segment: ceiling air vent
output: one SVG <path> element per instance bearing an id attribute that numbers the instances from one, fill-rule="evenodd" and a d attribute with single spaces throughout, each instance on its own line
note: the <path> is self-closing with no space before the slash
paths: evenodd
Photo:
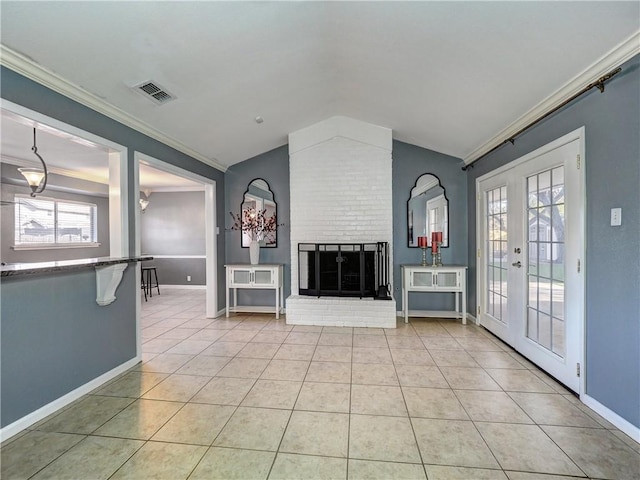
<path id="1" fill-rule="evenodd" d="M 164 104 L 175 99 L 176 97 L 158 84 L 159 83 L 151 81 L 147 81 L 133 87 L 137 92 L 159 105 Z"/>

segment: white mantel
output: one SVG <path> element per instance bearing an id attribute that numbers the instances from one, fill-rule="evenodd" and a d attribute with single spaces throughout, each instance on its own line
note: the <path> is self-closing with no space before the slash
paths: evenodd
<path id="1" fill-rule="evenodd" d="M 333 117 L 289 135 L 291 210 L 291 296 L 287 301 L 287 323 L 357 326 L 376 326 L 395 327 L 395 300 L 383 301 L 364 300 L 317 298 L 298 295 L 298 243 L 356 243 L 389 242 L 390 262 L 393 266 L 392 175 L 392 130 L 345 117 Z M 318 315 L 318 311 L 330 311 L 331 315 Z"/>

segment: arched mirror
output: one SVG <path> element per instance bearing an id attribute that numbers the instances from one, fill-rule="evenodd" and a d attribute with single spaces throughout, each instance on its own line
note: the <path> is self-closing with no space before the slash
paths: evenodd
<path id="1" fill-rule="evenodd" d="M 448 201 L 445 190 L 438 177 L 432 174 L 423 174 L 416 181 L 415 185 L 412 189 L 407 203 L 408 223 L 408 247 L 418 247 L 418 237 L 423 236 L 427 237 L 427 245 L 431 246 L 432 232 L 442 232 L 442 242 L 441 247 L 449 247 L 448 236 L 449 225 L 448 208 Z"/>
<path id="2" fill-rule="evenodd" d="M 277 205 L 274 199 L 274 195 L 265 179 L 258 178 L 250 182 L 247 189 L 244 194 L 243 201 L 241 205 L 242 219 L 243 226 L 247 226 L 249 228 L 243 228 L 241 234 L 241 247 L 248 248 L 252 240 L 258 241 L 261 247 L 272 248 L 277 247 Z"/>

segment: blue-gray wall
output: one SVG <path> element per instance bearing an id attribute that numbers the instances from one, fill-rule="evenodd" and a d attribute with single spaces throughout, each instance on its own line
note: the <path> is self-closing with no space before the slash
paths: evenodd
<path id="1" fill-rule="evenodd" d="M 279 224 L 285 224 L 277 228 L 277 248 L 265 247 L 260 249 L 260 263 L 280 263 L 285 264 L 284 272 L 285 300 L 290 294 L 290 200 L 289 177 L 289 161 L 288 144 L 229 167 L 225 175 L 225 218 L 221 225 L 225 225 L 226 264 L 243 263 L 249 263 L 249 249 L 241 247 L 240 242 L 241 236 L 240 231 L 230 230 L 233 223 L 230 212 L 236 214 L 240 213 L 241 204 L 250 182 L 257 178 L 262 178 L 268 183 L 277 205 L 277 220 Z M 248 291 L 239 290 L 238 303 L 242 305 L 275 305 L 273 290 L 258 291 L 254 290 Z"/>
<path id="2" fill-rule="evenodd" d="M 138 291 L 135 284 L 135 263 L 125 269 L 122 281 L 115 293 L 117 300 L 110 305 L 102 307 L 96 304 L 96 276 L 94 267 L 67 273 L 4 277 L 1 282 L 0 323 L 1 347 L 0 355 L 1 391 L 0 425 L 4 427 L 135 357 L 136 337 L 135 302 Z"/>
<path id="3" fill-rule="evenodd" d="M 513 146 L 508 144 L 478 162 L 468 173 L 469 251 L 476 250 L 475 180 L 480 176 L 524 155 L 582 126 L 586 126 L 586 259 L 585 266 L 586 288 L 586 393 L 635 426 L 640 427 L 640 108 L 640 57 L 636 57 L 623 66 L 623 71 L 607 84 L 605 93 L 593 90 L 519 137 Z M 476 303 L 475 257 L 470 255 L 469 310 L 474 312 Z M 623 223 L 620 227 L 610 227 L 610 210 L 621 206 Z"/>
<path id="4" fill-rule="evenodd" d="M 2 352 L 2 384 L 1 397 L 3 426 L 123 363 L 135 357 L 135 300 L 139 290 L 133 279 L 133 268 L 128 266 L 123 282 L 118 289 L 116 302 L 108 307 L 98 307 L 95 303 L 95 272 L 50 275 L 46 277 L 30 276 L 20 280 L 2 280 L 2 335 L 0 347 Z M 174 149 L 22 76 L 2 66 L 0 72 L 2 98 L 76 127 L 128 148 L 128 163 L 132 165 L 136 151 L 217 181 L 216 196 L 218 225 L 224 226 L 224 174 Z M 218 296 L 220 305 L 224 305 L 224 235 L 218 235 Z M 43 365 L 54 357 L 59 358 L 47 371 L 48 375 L 30 376 L 34 365 Z M 137 196 L 133 188 L 134 171 L 129 171 L 129 211 L 139 208 L 135 200 Z M 130 252 L 134 253 L 135 238 L 134 233 L 135 219 L 132 214 L 129 219 Z M 96 328 L 85 328 L 80 324 L 69 323 L 69 318 L 97 324 Z M 52 337 L 49 332 L 60 325 L 64 332 L 75 332 L 67 336 L 56 334 Z M 28 362 L 19 351 L 28 352 L 31 356 Z M 27 330 L 17 326 L 20 322 L 31 325 Z M 19 328 L 19 331 L 5 333 L 5 328 Z M 40 355 L 38 348 L 42 345 L 48 345 Z M 29 305 L 28 309 L 22 310 L 17 306 Z M 54 384 L 62 387 L 51 388 Z"/>
<path id="5" fill-rule="evenodd" d="M 393 185 L 394 279 L 394 295 L 398 310 L 402 309 L 401 280 L 400 264 L 420 264 L 422 257 L 422 249 L 408 247 L 408 228 L 407 205 L 411 190 L 420 176 L 426 173 L 434 174 L 439 178 L 449 202 L 449 248 L 442 248 L 442 259 L 444 264 L 466 265 L 468 256 L 467 251 L 467 185 L 465 175 L 461 170 L 462 160 L 457 158 L 394 140 L 392 169 Z M 453 294 L 417 293 L 410 293 L 409 302 L 411 310 L 454 310 L 455 306 Z"/>
<path id="6" fill-rule="evenodd" d="M 153 256 L 200 256 L 203 258 L 154 258 L 151 264 L 157 268 L 158 281 L 162 285 L 206 285 L 205 196 L 203 190 L 194 192 L 154 192 L 148 198 L 150 202 L 144 214 L 140 215 L 141 253 Z M 191 281 L 187 282 L 187 276 L 191 276 Z M 150 262 L 142 265 L 151 266 Z"/>

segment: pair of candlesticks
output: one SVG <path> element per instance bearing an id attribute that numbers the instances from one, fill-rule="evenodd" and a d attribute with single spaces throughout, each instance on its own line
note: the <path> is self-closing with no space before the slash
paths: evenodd
<path id="1" fill-rule="evenodd" d="M 432 266 L 442 266 L 441 252 L 440 249 L 443 239 L 442 232 L 432 232 L 431 245 L 432 262 Z M 422 250 L 422 266 L 427 266 L 427 260 L 428 238 L 425 236 L 418 236 L 418 245 Z"/>

